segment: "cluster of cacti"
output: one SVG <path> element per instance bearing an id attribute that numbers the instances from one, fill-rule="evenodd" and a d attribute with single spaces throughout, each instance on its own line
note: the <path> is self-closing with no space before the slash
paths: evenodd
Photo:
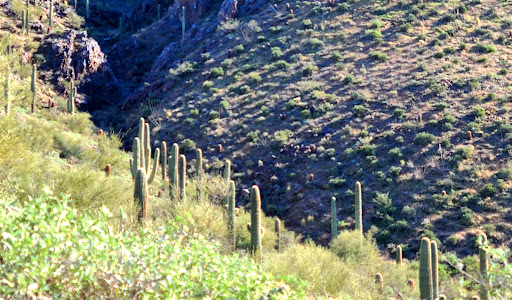
<path id="1" fill-rule="evenodd" d="M 331 239 L 335 239 L 338 233 L 337 229 L 338 223 L 337 214 L 336 203 L 336 199 L 337 198 L 333 197 L 331 199 Z"/>
<path id="2" fill-rule="evenodd" d="M 31 83 L 32 101 L 31 109 L 32 113 L 34 113 L 36 108 L 36 85 L 37 69 L 37 65 L 33 63 L 32 68 Z"/>
<path id="3" fill-rule="evenodd" d="M 485 248 L 487 243 L 487 237 L 485 233 L 481 233 L 480 235 L 480 239 L 482 239 L 482 244 L 483 246 L 479 248 L 479 257 L 480 265 L 479 263 L 481 279 L 480 280 L 480 285 L 479 294 L 481 299 L 484 300 L 489 300 L 490 298 L 490 293 L 488 289 L 487 290 L 488 280 L 488 276 L 487 272 L 488 268 L 488 264 L 487 249 Z"/>
<path id="4" fill-rule="evenodd" d="M 355 230 L 359 232 L 360 232 L 362 238 L 363 234 L 362 211 L 362 191 L 360 182 L 356 182 L 355 185 Z"/>
<path id="5" fill-rule="evenodd" d="M 227 198 L 228 221 L 228 229 L 230 242 L 232 243 L 233 250 L 236 250 L 236 240 L 235 219 L 235 200 L 236 194 L 235 183 L 232 179 L 229 184 L 229 190 Z"/>
<path id="6" fill-rule="evenodd" d="M 436 241 L 431 241 L 428 237 L 424 237 L 421 239 L 420 250 L 420 267 L 419 271 L 420 287 L 420 299 L 423 300 L 427 299 L 428 300 L 438 299 L 439 297 L 438 265 L 438 249 Z"/>
<path id="7" fill-rule="evenodd" d="M 75 107 L 76 109 L 75 102 L 75 98 L 77 91 L 73 81 L 72 80 L 70 84 L 69 97 L 67 103 L 67 109 L 68 113 L 73 114 L 75 113 Z"/>
<path id="8" fill-rule="evenodd" d="M 160 150 L 158 147 L 155 151 L 152 168 L 150 171 L 151 157 L 151 152 L 150 137 L 149 124 L 145 123 L 144 118 L 140 118 L 139 123 L 139 133 L 138 137 L 134 138 L 132 153 L 133 151 L 133 158 L 130 158 L 130 167 L 133 179 L 135 177 L 138 169 L 141 168 L 145 169 L 146 174 L 150 174 L 147 179 L 149 185 L 154 179 L 155 175 L 158 168 L 159 159 L 160 155 Z"/>

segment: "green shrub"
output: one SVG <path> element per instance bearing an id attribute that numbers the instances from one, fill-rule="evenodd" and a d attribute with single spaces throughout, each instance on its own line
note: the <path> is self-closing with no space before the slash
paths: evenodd
<path id="1" fill-rule="evenodd" d="M 436 137 L 432 134 L 424 132 L 417 133 L 414 139 L 414 143 L 418 145 L 425 146 L 429 144 L 434 141 Z"/>
<path id="2" fill-rule="evenodd" d="M 372 51 L 374 52 L 370 52 L 369 57 L 373 60 L 374 60 L 378 61 L 383 62 L 387 61 L 388 57 L 386 54 L 376 51 Z"/>
<path id="3" fill-rule="evenodd" d="M 219 77 L 224 75 L 224 69 L 221 67 L 215 67 L 217 68 L 212 68 L 210 71 L 210 75 L 215 78 Z"/>
<path id="4" fill-rule="evenodd" d="M 241 44 L 238 45 L 234 47 L 234 51 L 237 53 L 241 53 L 244 52 L 244 46 Z"/>
<path id="5" fill-rule="evenodd" d="M 282 50 L 278 47 L 272 47 L 271 51 L 271 55 L 272 59 L 277 59 L 283 56 L 283 54 Z"/>
<path id="6" fill-rule="evenodd" d="M 353 107 L 353 111 L 354 113 L 357 117 L 361 117 L 365 115 L 368 111 L 368 109 L 362 105 L 356 105 Z"/>
<path id="7" fill-rule="evenodd" d="M 191 151 L 195 149 L 196 147 L 196 145 L 194 141 L 190 139 L 184 139 L 181 143 L 180 147 L 180 151 L 183 153 L 186 153 Z"/>
<path id="8" fill-rule="evenodd" d="M 398 108 L 393 111 L 393 117 L 397 118 L 398 119 L 402 119 L 405 115 L 405 110 L 403 109 Z"/>
<path id="9" fill-rule="evenodd" d="M 497 192 L 497 190 L 495 186 L 491 183 L 487 183 L 489 184 L 486 184 L 480 189 L 479 194 L 483 197 L 490 197 L 494 196 Z"/>
<path id="10" fill-rule="evenodd" d="M 476 118 L 484 118 L 485 116 L 485 109 L 481 107 L 475 106 L 472 110 L 472 115 Z"/>
<path id="11" fill-rule="evenodd" d="M 481 53 L 491 53 L 496 52 L 496 48 L 495 46 L 491 44 L 492 45 L 486 45 L 482 43 L 478 43 L 478 44 L 474 46 L 473 50 L 476 52 Z"/>

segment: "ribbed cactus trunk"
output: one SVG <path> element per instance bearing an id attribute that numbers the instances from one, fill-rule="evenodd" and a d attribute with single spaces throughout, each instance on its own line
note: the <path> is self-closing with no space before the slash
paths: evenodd
<path id="1" fill-rule="evenodd" d="M 151 148 L 150 135 L 149 124 L 145 122 L 144 127 L 144 139 L 141 139 L 141 141 L 144 141 L 144 155 L 145 161 L 144 159 L 144 164 L 146 171 L 146 173 L 149 173 L 149 168 L 151 156 Z"/>
<path id="2" fill-rule="evenodd" d="M 275 223 L 276 241 L 276 250 L 279 252 L 281 249 L 281 220 L 278 218 L 275 219 Z"/>
<path id="3" fill-rule="evenodd" d="M 156 148 L 153 160 L 153 163 L 152 167 L 148 181 L 148 184 L 151 184 L 153 181 L 156 175 L 157 171 L 159 167 L 160 153 L 160 149 L 158 148 Z M 151 149 L 149 148 L 148 148 L 149 150 Z M 150 151 L 149 153 L 151 153 Z M 149 166 L 149 163 L 148 164 Z"/>
<path id="4" fill-rule="evenodd" d="M 49 15 L 48 19 L 49 21 L 49 29 L 52 30 L 54 26 L 53 17 L 54 13 L 54 9 L 53 0 L 50 0 L 50 4 Z"/>
<path id="5" fill-rule="evenodd" d="M 251 209 L 251 251 L 258 260 L 261 259 L 262 242 L 261 239 L 262 238 L 261 233 L 261 199 L 259 187 L 254 184 L 251 189 L 250 197 Z"/>
<path id="6" fill-rule="evenodd" d="M 402 248 L 399 244 L 396 248 L 396 262 L 398 265 L 402 264 L 403 259 L 402 256 Z"/>
<path id="7" fill-rule="evenodd" d="M 32 67 L 31 86 L 32 98 L 32 102 L 31 109 L 32 113 L 34 113 L 36 108 L 36 96 L 37 98 L 36 87 L 37 69 L 37 65 L 33 63 Z"/>
<path id="8" fill-rule="evenodd" d="M 338 227 L 337 211 L 336 204 L 336 199 L 337 198 L 333 197 L 331 199 L 331 238 L 333 241 L 336 237 L 338 233 L 337 227 Z"/>
<path id="9" fill-rule="evenodd" d="M 223 174 L 223 178 L 227 181 L 225 182 L 229 182 L 230 179 L 231 181 L 231 161 L 226 159 Z"/>
<path id="10" fill-rule="evenodd" d="M 197 193 L 198 201 L 202 201 L 203 199 L 203 169 L 202 154 L 202 150 L 198 148 L 196 150 L 196 157 L 195 170 Z"/>
<path id="11" fill-rule="evenodd" d="M 432 298 L 436 300 L 439 296 L 439 286 L 438 265 L 438 246 L 436 241 L 431 241 L 431 251 L 432 259 L 431 257 L 432 265 Z"/>
<path id="12" fill-rule="evenodd" d="M 67 103 L 67 107 L 68 113 L 73 114 L 75 113 L 75 91 L 74 82 L 72 81 L 71 80 L 69 94 L 69 98 Z"/>
<path id="13" fill-rule="evenodd" d="M 232 245 L 232 249 L 236 251 L 236 240 L 235 219 L 235 196 L 236 198 L 235 182 L 231 179 L 229 186 L 229 191 L 227 200 L 228 210 L 228 226 L 229 238 Z"/>
<path id="14" fill-rule="evenodd" d="M 139 121 L 139 132 L 138 137 L 140 141 L 139 155 L 140 157 L 139 158 L 140 162 L 139 167 L 144 168 L 146 171 L 145 163 L 145 159 L 146 155 L 145 154 L 146 150 L 145 141 L 145 122 L 144 118 L 140 118 Z"/>
<path id="15" fill-rule="evenodd" d="M 169 157 L 169 175 L 170 189 L 170 193 L 171 197 L 173 197 L 173 193 L 178 189 L 179 181 L 179 177 L 178 173 L 179 173 L 178 167 L 179 157 L 179 145 L 175 142 L 171 147 L 171 153 Z"/>
<path id="16" fill-rule="evenodd" d="M 431 245 L 429 237 L 423 237 L 421 241 L 420 248 L 420 267 L 419 271 L 420 289 L 420 300 L 434 300 L 433 295 L 432 264 L 432 260 Z"/>
<path id="17" fill-rule="evenodd" d="M 27 28 L 26 19 L 26 11 L 24 8 L 22 11 L 22 34 L 25 34 Z"/>
<path id="18" fill-rule="evenodd" d="M 142 223 L 147 219 L 148 199 L 148 187 L 146 175 L 144 168 L 139 168 L 136 173 L 135 179 L 134 198 L 135 201 L 139 207 L 139 211 L 138 218 L 139 222 Z"/>
<path id="19" fill-rule="evenodd" d="M 161 156 L 161 169 L 162 181 L 165 181 L 167 177 L 167 171 L 168 167 L 167 164 L 168 154 L 168 150 L 167 145 L 165 141 L 164 140 L 161 144 L 160 152 Z"/>
<path id="20" fill-rule="evenodd" d="M 179 158 L 179 167 L 178 165 L 179 173 L 179 196 L 181 201 L 184 201 L 186 198 L 186 159 L 185 155 L 180 155 Z"/>
<path id="21" fill-rule="evenodd" d="M 27 5 L 27 7 L 25 17 L 26 18 L 25 22 L 26 26 L 26 34 L 28 35 L 30 31 L 30 10 Z"/>
<path id="22" fill-rule="evenodd" d="M 363 235 L 362 209 L 362 191 L 360 182 L 356 182 L 355 185 L 355 230 L 359 232 L 361 235 L 361 239 Z"/>
<path id="23" fill-rule="evenodd" d="M 479 292 L 480 298 L 483 300 L 487 300 L 491 299 L 490 297 L 490 293 L 486 286 L 488 285 L 488 262 L 487 249 L 485 249 L 487 241 L 487 237 L 484 232 L 480 234 L 483 244 L 483 245 L 479 250 L 479 258 L 480 264 L 479 262 L 480 267 L 481 281 Z"/>

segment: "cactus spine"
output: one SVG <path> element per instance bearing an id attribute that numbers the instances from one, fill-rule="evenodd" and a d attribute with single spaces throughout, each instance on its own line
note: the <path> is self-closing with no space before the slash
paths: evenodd
<path id="1" fill-rule="evenodd" d="M 32 96 L 32 104 L 31 109 L 32 113 L 34 113 L 36 108 L 36 83 L 37 65 L 33 63 L 32 68 L 31 86 Z"/>
<path id="2" fill-rule="evenodd" d="M 337 216 L 336 203 L 336 199 L 337 198 L 333 197 L 331 199 L 331 238 L 333 241 L 336 237 L 338 233 L 337 230 L 338 223 Z"/>
<path id="3" fill-rule="evenodd" d="M 436 300 L 439 296 L 439 287 L 438 266 L 438 246 L 436 241 L 431 241 L 431 247 L 432 275 L 432 298 Z"/>
<path id="4" fill-rule="evenodd" d="M 419 271 L 420 289 L 420 300 L 433 300 L 433 290 L 432 283 L 433 285 L 432 274 L 432 257 L 430 241 L 429 237 L 423 237 L 421 241 L 420 248 L 420 267 Z"/>
<path id="5" fill-rule="evenodd" d="M 138 216 L 138 220 L 142 223 L 147 218 L 148 198 L 148 187 L 146 175 L 144 168 L 139 168 L 136 173 L 135 179 L 134 198 L 135 202 L 140 206 L 140 210 Z"/>
<path id="6" fill-rule="evenodd" d="M 182 8 L 182 13 L 179 17 L 180 20 L 182 24 L 182 43 L 183 43 L 185 39 L 186 23 L 185 7 L 183 5 Z"/>
<path id="7" fill-rule="evenodd" d="M 400 265 L 400 263 L 401 265 L 403 260 L 402 257 L 402 248 L 399 244 L 396 248 L 396 263 Z"/>
<path id="8" fill-rule="evenodd" d="M 262 242 L 261 239 L 261 199 L 259 187 L 254 184 L 251 189 L 250 197 L 251 209 L 251 251 L 253 255 L 261 257 Z"/>
<path id="9" fill-rule="evenodd" d="M 186 159 L 185 155 L 180 155 L 179 158 L 179 167 L 178 165 L 179 173 L 179 185 L 180 189 L 179 196 L 181 201 L 184 201 L 186 198 L 186 189 L 185 191 L 186 185 Z"/>
<path id="10" fill-rule="evenodd" d="M 479 293 L 480 298 L 483 300 L 489 300 L 490 298 L 490 293 L 488 289 L 487 291 L 488 278 L 487 269 L 488 271 L 488 266 L 487 249 L 485 248 L 487 243 L 487 237 L 485 233 L 481 233 L 480 236 L 482 240 L 482 245 L 479 249 L 480 270 L 481 278 Z"/>
<path id="11" fill-rule="evenodd" d="M 164 140 L 161 144 L 160 152 L 161 154 L 161 161 L 160 163 L 161 165 L 162 181 L 165 181 L 167 177 L 167 164 L 168 152 L 167 145 L 165 141 Z"/>
<path id="12" fill-rule="evenodd" d="M 276 250 L 279 252 L 281 249 L 281 220 L 278 218 L 275 219 L 275 223 L 276 241 Z"/>
<path id="13" fill-rule="evenodd" d="M 197 191 L 198 201 L 202 201 L 203 187 L 203 171 L 202 154 L 202 150 L 198 148 L 196 150 L 196 164 L 195 162 L 196 179 Z"/>
<path id="14" fill-rule="evenodd" d="M 362 191 L 360 182 L 359 181 L 355 183 L 355 230 L 360 232 L 362 238 L 363 233 L 362 212 Z"/>
<path id="15" fill-rule="evenodd" d="M 170 192 L 171 198 L 173 195 L 173 191 L 174 191 L 178 188 L 179 182 L 178 170 L 179 154 L 179 145 L 176 143 L 174 143 L 171 148 L 171 154 L 169 157 L 169 174 L 170 188 Z"/>
<path id="16" fill-rule="evenodd" d="M 232 179 L 229 184 L 229 192 L 227 201 L 228 203 L 228 230 L 233 249 L 234 250 L 236 250 L 236 241 L 235 220 L 235 194 L 236 192 L 235 187 L 235 183 Z"/>
<path id="17" fill-rule="evenodd" d="M 68 113 L 73 114 L 75 113 L 75 90 L 74 83 L 72 80 L 70 84 L 69 98 L 67 103 L 67 107 Z"/>

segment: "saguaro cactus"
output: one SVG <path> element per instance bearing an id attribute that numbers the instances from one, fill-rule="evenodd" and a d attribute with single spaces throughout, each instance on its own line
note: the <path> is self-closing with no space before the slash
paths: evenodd
<path id="1" fill-rule="evenodd" d="M 75 113 L 75 91 L 74 82 L 72 81 L 71 80 L 69 94 L 69 98 L 67 102 L 67 107 L 68 113 L 73 114 Z"/>
<path id="2" fill-rule="evenodd" d="M 231 162 L 230 160 L 226 160 L 225 163 L 223 175 L 223 177 L 228 183 L 231 178 Z"/>
<path id="3" fill-rule="evenodd" d="M 396 248 L 396 263 L 400 265 L 400 263 L 401 265 L 403 260 L 402 257 L 402 248 L 399 244 Z"/>
<path id="4" fill-rule="evenodd" d="M 228 211 L 228 230 L 233 249 L 234 250 L 236 250 L 236 241 L 235 220 L 235 192 L 236 194 L 235 186 L 235 182 L 231 179 L 229 186 L 230 186 L 228 195 L 227 199 Z"/>
<path id="5" fill-rule="evenodd" d="M 148 198 L 148 186 L 147 182 L 146 173 L 143 168 L 139 168 L 136 173 L 135 180 L 134 199 L 140 208 L 138 216 L 138 220 L 142 223 L 147 218 Z"/>
<path id="6" fill-rule="evenodd" d="M 333 197 L 331 199 L 331 238 L 333 241 L 336 237 L 338 233 L 337 229 L 338 223 L 336 205 L 336 199 L 337 198 Z"/>
<path id="7" fill-rule="evenodd" d="M 198 148 L 196 150 L 196 160 L 195 167 L 196 175 L 195 173 L 196 179 L 197 191 L 198 201 L 202 201 L 203 185 L 203 173 L 202 154 L 202 150 Z"/>
<path id="8" fill-rule="evenodd" d="M 276 250 L 279 251 L 281 250 L 281 220 L 278 218 L 275 219 L 275 223 L 276 241 Z"/>
<path id="9" fill-rule="evenodd" d="M 25 34 L 27 28 L 26 19 L 26 11 L 24 8 L 22 11 L 22 34 Z"/>
<path id="10" fill-rule="evenodd" d="M 33 63 L 32 68 L 31 84 L 32 98 L 32 104 L 31 109 L 32 113 L 34 113 L 36 108 L 36 85 L 37 69 L 37 65 Z"/>
<path id="11" fill-rule="evenodd" d="M 168 152 L 167 145 L 165 141 L 164 140 L 161 144 L 160 152 L 161 156 L 161 161 L 160 163 L 161 165 L 162 181 L 165 181 L 167 177 L 167 166 Z"/>
<path id="12" fill-rule="evenodd" d="M 487 237 L 485 233 L 481 233 L 480 236 L 482 240 L 483 246 L 479 248 L 480 271 L 481 277 L 480 281 L 481 280 L 479 292 L 479 295 L 482 300 L 489 300 L 490 298 L 490 293 L 488 289 L 487 290 L 488 280 L 488 261 L 486 245 L 487 241 Z"/>
<path id="13" fill-rule="evenodd" d="M 170 190 L 171 196 L 173 196 L 172 194 L 174 190 L 178 188 L 179 182 L 179 178 L 178 174 L 179 172 L 178 168 L 179 156 L 179 145 L 175 142 L 171 147 L 171 154 L 169 157 L 169 172 Z"/>
<path id="14" fill-rule="evenodd" d="M 432 258 L 431 256 L 432 266 L 432 298 L 436 300 L 439 296 L 439 287 L 438 266 L 438 246 L 436 241 L 431 241 L 431 252 Z"/>
<path id="15" fill-rule="evenodd" d="M 254 184 L 251 189 L 250 195 L 251 211 L 251 247 L 250 249 L 254 256 L 259 256 L 261 259 L 262 240 L 261 242 L 261 199 L 259 187 Z"/>
<path id="16" fill-rule="evenodd" d="M 86 18 L 89 19 L 90 17 L 89 1 L 90 0 L 86 0 Z"/>
<path id="17" fill-rule="evenodd" d="M 360 182 L 359 181 L 355 183 L 355 230 L 360 232 L 362 238 L 363 233 L 362 212 L 362 191 Z"/>
<path id="18" fill-rule="evenodd" d="M 144 165 L 144 161 L 142 151 L 143 146 L 141 141 L 139 137 L 134 138 L 132 151 L 133 153 L 133 159 L 130 159 L 130 166 L 133 178 L 135 178 L 137 168 L 144 168 L 146 172 L 147 168 Z M 148 184 L 152 183 L 156 174 L 158 167 L 159 160 L 160 154 L 160 149 L 157 148 L 154 155 L 153 164 L 148 180 Z M 152 150 L 148 147 L 146 150 L 145 154 L 149 156 Z M 149 161 L 148 164 L 149 166 Z"/>
<path id="19" fill-rule="evenodd" d="M 180 200 L 183 201 L 186 199 L 186 159 L 185 155 L 180 155 L 179 158 L 179 167 L 178 165 L 179 173 L 179 185 L 180 189 L 179 194 Z"/>
<path id="20" fill-rule="evenodd" d="M 185 39 L 186 23 L 185 7 L 183 5 L 182 7 L 182 12 L 180 16 L 179 14 L 179 18 L 182 24 L 182 41 L 183 43 Z"/>
<path id="21" fill-rule="evenodd" d="M 54 25 L 53 18 L 54 11 L 54 7 L 53 0 L 50 0 L 49 14 L 48 18 L 49 24 L 49 28 L 50 30 L 53 29 Z"/>
<path id="22" fill-rule="evenodd" d="M 421 241 L 420 248 L 420 267 L 419 271 L 420 289 L 420 300 L 433 300 L 433 292 L 432 267 L 432 260 L 431 245 L 429 237 L 423 237 Z"/>

